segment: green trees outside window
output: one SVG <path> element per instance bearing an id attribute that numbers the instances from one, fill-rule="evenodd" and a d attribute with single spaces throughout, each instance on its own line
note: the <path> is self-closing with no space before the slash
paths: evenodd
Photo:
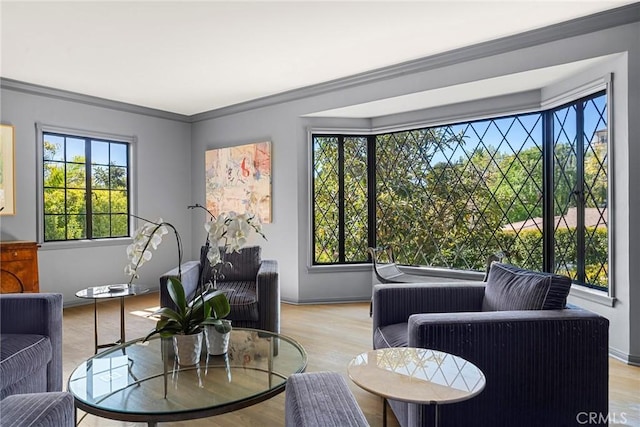
<path id="1" fill-rule="evenodd" d="M 43 194 L 44 242 L 57 241 L 121 237 L 129 235 L 129 148 L 127 143 L 85 137 L 43 132 Z"/>
<path id="2" fill-rule="evenodd" d="M 398 263 L 483 271 L 488 255 L 500 251 L 508 251 L 510 262 L 526 268 L 551 271 L 569 275 L 577 283 L 606 290 L 608 279 L 608 230 L 607 226 L 608 182 L 606 93 L 602 92 L 553 110 L 442 126 L 366 136 L 313 134 L 313 243 L 315 264 L 367 262 L 367 246 L 391 244 Z"/>

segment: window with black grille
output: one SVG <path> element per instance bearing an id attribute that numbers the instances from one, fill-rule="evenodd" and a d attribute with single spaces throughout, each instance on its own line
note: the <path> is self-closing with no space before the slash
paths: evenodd
<path id="1" fill-rule="evenodd" d="M 130 179 L 129 144 L 125 142 L 52 132 L 42 132 L 42 210 L 44 242 L 111 238 L 129 236 L 129 185 Z"/>
<path id="2" fill-rule="evenodd" d="M 510 262 L 526 268 L 568 274 L 575 283 L 606 290 L 608 283 L 608 142 L 606 92 L 601 92 L 551 110 L 426 128 L 372 135 L 313 134 L 313 264 L 338 264 L 366 262 L 368 246 L 392 245 L 397 261 L 403 264 L 483 271 L 488 255 L 501 251 L 508 252 Z"/>

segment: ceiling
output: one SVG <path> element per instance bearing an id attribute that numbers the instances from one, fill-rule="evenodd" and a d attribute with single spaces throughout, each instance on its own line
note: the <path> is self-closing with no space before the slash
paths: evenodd
<path id="1" fill-rule="evenodd" d="M 627 1 L 410 1 L 290 1 L 156 1 L 89 2 L 85 1 L 10 1 L 0 0 L 1 77 L 186 115 L 192 115 L 340 78 L 553 24 L 631 3 Z M 391 104 L 367 105 L 374 111 L 342 111 L 344 117 L 395 112 Z M 540 78 L 549 79 L 573 70 L 570 65 L 540 72 Z M 426 108 L 416 100 L 414 108 Z"/>

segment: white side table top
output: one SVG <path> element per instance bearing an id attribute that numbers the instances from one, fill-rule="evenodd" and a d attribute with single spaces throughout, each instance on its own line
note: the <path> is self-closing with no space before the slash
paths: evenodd
<path id="1" fill-rule="evenodd" d="M 472 398 L 481 392 L 485 386 L 485 377 L 481 370 L 473 364 L 460 357 L 440 351 L 406 347 L 408 348 L 388 348 L 369 351 L 356 356 L 347 367 L 348 375 L 355 384 L 370 392 L 388 399 L 421 404 L 442 404 L 459 402 Z"/>

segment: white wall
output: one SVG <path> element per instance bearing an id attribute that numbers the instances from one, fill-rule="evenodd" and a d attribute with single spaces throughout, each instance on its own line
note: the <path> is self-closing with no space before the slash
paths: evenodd
<path id="1" fill-rule="evenodd" d="M 297 144 L 283 145 L 281 141 L 296 141 L 296 116 L 285 112 L 276 107 L 266 114 L 261 110 L 253 110 L 245 113 L 227 117 L 226 120 L 197 122 L 193 124 L 192 133 L 192 201 L 205 205 L 205 150 L 268 140 L 272 142 L 272 224 L 263 224 L 263 231 L 267 238 L 266 242 L 254 235 L 254 243 L 262 245 L 262 257 L 266 259 L 275 259 L 279 262 L 281 289 L 282 295 L 294 301 L 298 299 L 298 277 L 297 268 L 299 253 L 297 203 L 295 184 L 299 178 Z M 198 238 L 202 233 L 206 212 L 199 210 L 193 214 L 192 232 L 195 246 L 199 246 L 204 242 Z M 278 120 L 270 120 L 275 115 Z"/>
<path id="2" fill-rule="evenodd" d="M 614 221 L 616 225 L 614 270 L 617 302 L 614 308 L 573 297 L 571 301 L 607 316 L 611 321 L 611 348 L 622 357 L 639 358 L 638 316 L 630 307 L 640 305 L 635 278 L 640 272 L 631 260 L 640 257 L 640 238 L 636 219 L 640 211 L 640 199 L 627 185 L 640 171 L 630 166 L 640 158 L 640 133 L 638 121 L 628 117 L 640 117 L 638 94 L 640 25 L 636 23 L 512 51 L 415 73 L 409 73 L 279 104 L 207 119 L 194 124 L 193 133 L 194 175 L 193 190 L 195 199 L 204 197 L 204 173 L 201 159 L 206 149 L 261 140 L 267 136 L 272 142 L 273 162 L 273 223 L 266 230 L 270 240 L 266 252 L 280 261 L 283 299 L 302 303 L 322 301 L 367 300 L 371 291 L 371 274 L 368 267 L 348 267 L 310 268 L 310 242 L 309 145 L 307 130 L 309 126 L 330 127 L 335 125 L 335 120 L 302 117 L 306 114 L 409 93 L 596 57 L 627 52 L 627 60 L 609 61 L 593 72 L 615 72 L 615 80 L 615 194 Z M 402 115 L 359 122 L 358 126 L 387 126 L 403 123 Z M 449 114 L 445 108 L 426 111 L 423 121 Z M 416 113 L 403 115 L 405 120 L 416 120 Z M 514 109 L 512 98 L 505 97 L 505 104 Z M 523 103 L 531 103 L 531 93 L 523 97 Z"/>
<path id="3" fill-rule="evenodd" d="M 190 124 L 95 106 L 84 103 L 15 91 L 3 88 L 1 92 L 1 122 L 15 126 L 16 216 L 0 216 L 1 240 L 19 240 L 36 241 L 37 219 L 37 163 L 35 122 L 82 130 L 137 136 L 135 161 L 138 195 L 138 214 L 151 219 L 160 217 L 176 226 L 184 240 L 187 256 L 191 257 L 190 217 L 186 207 L 190 201 L 189 193 L 191 156 L 190 147 Z M 76 245 L 68 249 L 50 249 L 45 243 L 38 252 L 40 288 L 42 292 L 59 292 L 63 294 L 65 305 L 83 303 L 75 297 L 75 292 L 82 288 L 126 281 L 123 269 L 127 262 L 125 250 L 130 238 L 113 245 Z M 160 275 L 177 265 L 177 253 L 175 241 L 169 240 L 167 236 L 155 255 L 153 261 L 140 268 L 140 278 L 135 282 L 157 288 Z"/>

